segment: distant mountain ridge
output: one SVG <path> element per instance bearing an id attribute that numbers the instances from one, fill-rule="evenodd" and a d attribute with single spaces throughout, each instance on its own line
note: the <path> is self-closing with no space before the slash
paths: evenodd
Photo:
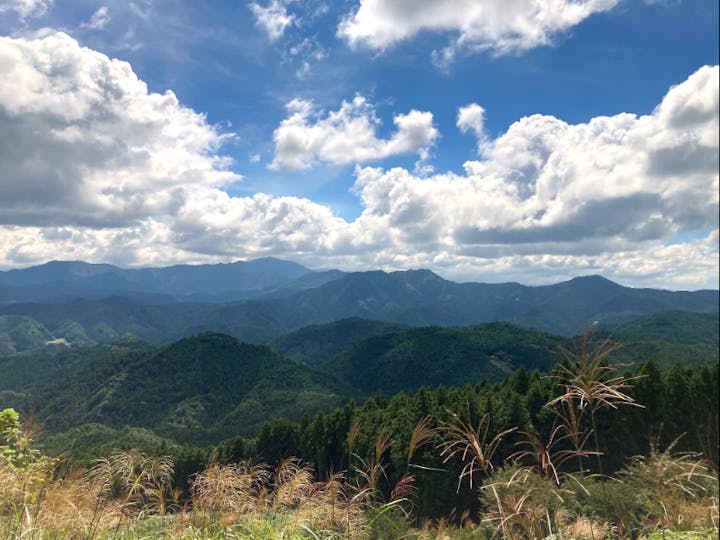
<path id="1" fill-rule="evenodd" d="M 148 294 L 157 295 L 149 301 L 162 303 L 179 300 L 222 301 L 245 298 L 251 293 L 270 291 L 277 287 L 283 286 L 314 272 L 296 263 L 268 257 L 259 259 L 222 264 L 204 265 L 179 265 L 156 268 L 138 268 L 124 269 L 108 264 L 92 264 L 79 261 L 52 261 L 45 264 L 24 269 L 0 272 L 0 303 L 14 301 L 44 301 L 75 296 L 87 298 L 100 298 L 115 295 L 139 296 Z"/>
<path id="2" fill-rule="evenodd" d="M 702 313 L 718 313 L 718 290 L 672 291 L 625 287 L 599 276 L 585 276 L 552 285 L 528 286 L 517 283 L 458 283 L 449 281 L 428 270 L 345 272 L 334 270 L 316 272 L 291 262 L 269 258 L 219 265 L 180 266 L 124 270 L 110 265 L 92 265 L 76 262 L 55 262 L 29 269 L 0 272 L 0 356 L 36 349 L 60 339 L 72 344 L 107 342 L 131 335 L 159 345 L 204 331 L 222 332 L 257 344 L 311 325 L 324 325 L 352 317 L 410 326 L 464 326 L 503 321 L 559 335 L 574 335 L 596 320 L 605 325 L 617 325 L 642 315 L 675 310 Z"/>

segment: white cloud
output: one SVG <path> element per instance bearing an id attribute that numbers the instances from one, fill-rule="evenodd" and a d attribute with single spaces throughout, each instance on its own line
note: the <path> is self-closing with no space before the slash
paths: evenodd
<path id="1" fill-rule="evenodd" d="M 0 147 L 0 157 L 3 173 L 0 177 L 0 222 L 62 225 L 84 223 L 96 226 L 115 225 L 150 214 L 172 212 L 187 196 L 187 186 L 217 186 L 240 180 L 238 175 L 225 169 L 230 162 L 215 152 L 225 136 L 206 123 L 204 116 L 182 106 L 171 91 L 161 94 L 149 93 L 145 84 L 137 78 L 128 64 L 82 47 L 73 38 L 61 33 L 37 40 L 0 38 L 0 137 L 5 142 Z"/>
<path id="2" fill-rule="evenodd" d="M 54 0 L 0 0 L 0 13 L 10 11 L 16 12 L 21 19 L 42 16 L 52 4 Z"/>
<path id="3" fill-rule="evenodd" d="M 378 139 L 376 131 L 380 123 L 373 108 L 364 97 L 358 95 L 351 102 L 343 101 L 338 111 L 316 111 L 311 101 L 296 99 L 287 104 L 289 115 L 274 132 L 275 154 L 271 167 L 277 169 L 307 169 L 319 161 L 337 164 L 357 163 L 385 158 L 393 155 L 417 153 L 422 158 L 426 157 L 429 147 L 433 145 L 439 134 L 433 123 L 433 115 L 429 112 L 413 110 L 406 114 L 398 114 L 392 119 L 397 130 L 387 139 Z"/>
<path id="4" fill-rule="evenodd" d="M 678 288 L 716 287 L 718 278 L 718 67 L 703 67 L 669 92 L 650 115 L 641 116 L 625 113 L 573 125 L 551 116 L 535 115 L 518 120 L 497 138 L 485 140 L 481 159 L 466 162 L 464 174 L 422 172 L 423 177 L 402 168 L 357 167 L 355 188 L 364 212 L 352 223 L 336 216 L 328 206 L 297 197 L 231 196 L 222 187 L 241 179 L 220 151 L 225 136 L 196 112 L 181 105 L 172 93 L 152 94 L 127 64 L 83 47 L 62 33 L 35 40 L 0 38 L 0 261 L 3 268 L 68 258 L 136 265 L 215 262 L 269 255 L 289 258 L 308 265 L 349 269 L 429 267 L 449 277 L 491 281 L 552 282 L 579 274 L 600 273 L 629 284 Z M 315 111 L 308 101 L 293 101 L 287 118 L 276 131 L 276 166 L 306 167 L 317 161 L 358 162 L 406 152 L 423 154 L 437 137 L 430 113 L 413 112 L 395 117 L 395 132 L 387 138 L 377 137 L 377 120 L 371 106 L 360 97 L 332 112 Z M 458 126 L 482 135 L 482 116 L 474 106 L 458 116 Z"/>
<path id="5" fill-rule="evenodd" d="M 484 121 L 485 111 L 483 107 L 475 103 L 472 103 L 458 109 L 457 122 L 457 127 L 464 133 L 471 131 L 478 137 L 482 136 L 484 132 Z"/>
<path id="6" fill-rule="evenodd" d="M 475 136 L 478 142 L 479 151 L 485 143 L 487 138 L 484 128 L 485 116 L 485 109 L 476 103 L 472 103 L 458 109 L 457 120 L 456 124 L 462 133 L 472 132 Z"/>
<path id="7" fill-rule="evenodd" d="M 323 245 L 323 238 L 332 238 L 342 222 L 326 207 L 304 199 L 258 194 L 252 197 L 231 197 L 220 188 L 242 178 L 227 168 L 231 161 L 218 152 L 227 135 L 219 133 L 203 116 L 181 105 L 173 93 L 151 94 L 127 64 L 81 46 L 73 38 L 61 33 L 35 40 L 0 38 L 0 165 L 0 265 L 48 258 L 74 257 L 137 264 L 147 261 L 196 261 L 290 252 L 301 254 Z"/>
<path id="8" fill-rule="evenodd" d="M 510 2 L 502 0 L 361 0 L 357 10 L 346 15 L 338 27 L 337 35 L 352 45 L 363 44 L 375 49 L 384 50 L 423 31 L 450 32 L 458 36 L 447 48 L 434 54 L 434 61 L 441 65 L 451 61 L 457 48 L 465 47 L 474 50 L 491 50 L 497 54 L 521 51 L 551 43 L 554 36 L 575 26 L 593 14 L 611 10 L 620 0 L 517 0 Z"/>
<path id="9" fill-rule="evenodd" d="M 251 3 L 249 7 L 255 18 L 255 22 L 256 26 L 266 32 L 271 41 L 275 41 L 281 38 L 287 28 L 295 23 L 295 17 L 287 12 L 285 3 L 280 0 L 271 0 L 269 4 L 264 7 L 256 3 Z"/>
<path id="10" fill-rule="evenodd" d="M 110 19 L 107 6 L 102 6 L 95 11 L 87 22 L 81 24 L 82 27 L 97 30 L 102 29 L 109 23 Z"/>
<path id="11" fill-rule="evenodd" d="M 671 89 L 652 115 L 638 117 L 631 114 L 595 118 L 585 124 L 571 125 L 551 116 L 536 115 L 519 120 L 498 138 L 484 145 L 483 160 L 466 162 L 464 175 L 441 174 L 421 179 L 402 169 L 359 168 L 355 188 L 366 210 L 354 224 L 366 231 L 383 231 L 393 252 L 402 258 L 440 254 L 454 265 L 460 259 L 498 261 L 503 258 L 566 260 L 577 270 L 579 260 L 591 260 L 601 268 L 621 268 L 614 255 L 637 263 L 637 273 L 662 270 L 658 254 L 703 253 L 704 259 L 684 262 L 680 269 L 699 263 L 710 278 L 717 276 L 716 249 L 711 243 L 696 252 L 684 247 L 662 247 L 677 234 L 718 228 L 718 67 L 703 67 L 683 83 Z M 467 115 L 462 125 L 475 126 Z M 631 265 L 623 265 L 622 270 L 630 274 Z M 646 256 L 649 263 L 638 264 Z"/>
<path id="12" fill-rule="evenodd" d="M 571 125 L 551 116 L 536 115 L 520 119 L 498 138 L 485 144 L 483 160 L 465 163 L 466 175 L 442 174 L 426 179 L 416 178 L 403 169 L 359 169 L 356 186 L 368 213 L 409 234 L 419 230 L 413 224 L 434 222 L 427 232 L 437 244 L 464 246 L 508 245 L 523 246 L 551 242 L 561 243 L 569 251 L 578 251 L 587 240 L 620 239 L 629 242 L 664 239 L 680 232 L 718 227 L 718 67 L 704 67 L 673 89 L 651 115 L 639 117 L 629 114 L 595 118 L 586 124 Z"/>

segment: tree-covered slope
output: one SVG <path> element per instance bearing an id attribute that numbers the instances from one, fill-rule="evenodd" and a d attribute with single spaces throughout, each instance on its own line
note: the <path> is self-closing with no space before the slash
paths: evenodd
<path id="1" fill-rule="evenodd" d="M 718 313 L 696 313 L 676 310 L 648 314 L 619 325 L 609 327 L 606 334 L 622 345 L 613 355 L 613 360 L 620 363 L 636 362 L 640 360 L 652 360 L 662 369 L 668 369 L 675 364 L 690 366 L 717 363 L 719 358 L 718 339 Z"/>
<path id="2" fill-rule="evenodd" d="M 611 333 L 618 341 L 638 340 L 647 341 L 660 341 L 675 344 L 702 344 L 717 347 L 719 342 L 719 325 L 720 321 L 718 313 L 698 313 L 686 311 L 673 310 L 653 313 L 642 316 L 617 326 L 609 328 Z"/>
<path id="3" fill-rule="evenodd" d="M 351 396 L 351 392 L 331 378 L 288 360 L 265 347 L 251 345 L 222 334 L 206 334 L 147 351 L 135 351 L 124 355 L 99 357 L 89 362 L 55 385 L 33 394 L 37 414 L 45 420 L 46 430 L 62 431 L 74 426 L 94 422 L 117 428 L 127 425 L 149 428 L 180 441 L 214 440 L 229 434 L 251 434 L 268 418 L 283 416 L 296 420 L 306 413 L 339 405 Z"/>
<path id="4" fill-rule="evenodd" d="M 268 345 L 290 359 L 312 366 L 324 364 L 352 345 L 368 337 L 394 332 L 406 327 L 400 324 L 356 318 L 350 318 L 323 325 L 311 325 L 275 338 Z"/>
<path id="5" fill-rule="evenodd" d="M 133 352 L 146 352 L 152 350 L 152 346 L 145 342 L 132 338 L 128 338 L 114 342 L 82 347 L 58 346 L 54 348 L 47 347 L 41 351 L 31 352 L 0 358 L 0 391 L 9 390 L 30 395 L 48 386 L 54 385 L 73 377 L 76 371 L 94 363 L 111 363 Z"/>
<path id="6" fill-rule="evenodd" d="M 129 426 L 147 429 L 171 440 L 204 444 L 230 435 L 254 433 L 267 420 L 283 416 L 297 420 L 304 414 L 327 409 L 352 398 L 361 398 L 380 390 L 385 396 L 426 386 L 469 384 L 500 380 L 522 367 L 546 370 L 559 360 L 558 345 L 572 348 L 569 339 L 505 323 L 489 323 L 468 327 L 403 327 L 394 323 L 353 319 L 307 327 L 274 341 L 275 350 L 316 365 L 312 368 L 293 361 L 267 347 L 248 344 L 226 335 L 205 334 L 159 347 L 128 338 L 111 344 L 80 347 L 59 346 L 56 350 L 20 354 L 0 359 L 0 406 L 32 410 L 45 424 L 46 432 L 57 433 L 92 422 L 119 429 Z M 718 363 L 717 328 L 712 326 L 713 316 L 675 313 L 643 318 L 611 329 L 611 335 L 623 328 L 622 347 L 611 355 L 611 362 L 638 365 L 651 359 L 664 370 L 678 363 L 686 366 Z M 607 334 L 600 325 L 599 339 Z M 659 333 L 657 321 L 664 321 Z"/>
<path id="7" fill-rule="evenodd" d="M 325 370 L 368 394 L 379 390 L 388 396 L 403 390 L 415 390 L 423 386 L 468 384 L 501 380 L 520 367 L 546 370 L 560 359 L 555 347 L 564 339 L 559 337 L 505 323 L 489 323 L 480 326 L 461 328 L 426 327 L 403 330 L 383 335 L 366 338 L 323 366 Z"/>
<path id="8" fill-rule="evenodd" d="M 11 355 L 26 351 L 39 349 L 44 347 L 54 339 L 52 334 L 42 324 L 30 317 L 13 315 L 0 315 L 0 357 Z"/>

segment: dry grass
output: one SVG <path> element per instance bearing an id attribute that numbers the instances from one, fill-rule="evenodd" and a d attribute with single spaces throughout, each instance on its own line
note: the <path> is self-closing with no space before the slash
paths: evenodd
<path id="1" fill-rule="evenodd" d="M 264 496 L 270 476 L 269 470 L 265 464 L 248 461 L 244 461 L 239 463 L 223 465 L 213 463 L 205 470 L 194 477 L 192 485 L 192 494 L 193 506 L 198 509 L 219 512 L 240 512 L 250 509 L 255 509 Z"/>
<path id="2" fill-rule="evenodd" d="M 573 516 L 565 511 L 558 511 L 556 518 L 559 528 L 559 534 L 561 538 L 565 538 L 577 540 L 598 540 L 606 538 L 611 531 L 611 528 L 608 523 L 600 523 L 584 516 Z"/>
<path id="3" fill-rule="evenodd" d="M 458 493 L 463 480 L 467 477 L 471 490 L 473 487 L 474 476 L 478 471 L 487 474 L 494 468 L 492 458 L 504 436 L 518 429 L 512 428 L 501 432 L 490 438 L 491 418 L 489 412 L 483 416 L 476 427 L 471 424 L 470 413 L 468 409 L 466 422 L 453 413 L 453 421 L 441 424 L 440 431 L 446 436 L 447 440 L 439 445 L 440 453 L 446 463 L 457 456 L 464 464 L 458 479 Z"/>
<path id="4" fill-rule="evenodd" d="M 559 348 L 564 361 L 556 367 L 552 376 L 564 389 L 564 393 L 547 403 L 563 422 L 567 434 L 578 453 L 578 462 L 582 470 L 582 451 L 591 433 L 582 428 L 584 412 L 589 410 L 597 460 L 598 472 L 602 472 L 601 454 L 595 415 L 598 410 L 605 407 L 616 409 L 620 406 L 630 406 L 643 407 L 626 393 L 631 381 L 640 377 L 628 377 L 616 375 L 617 368 L 607 363 L 609 355 L 621 346 L 607 338 L 599 342 L 594 341 L 596 326 L 594 322 L 576 343 L 573 349 Z"/>
<path id="5" fill-rule="evenodd" d="M 275 509 L 289 509 L 296 508 L 300 506 L 314 495 L 317 487 L 314 481 L 314 473 L 312 469 L 304 465 L 298 458 L 291 457 L 282 461 L 278 466 L 274 475 L 274 481 L 272 501 L 272 507 Z"/>
<path id="6" fill-rule="evenodd" d="M 573 449 L 563 448 L 563 441 L 571 438 L 570 434 L 559 435 L 564 426 L 559 424 L 551 432 L 547 442 L 545 442 L 539 433 L 534 428 L 527 432 L 519 432 L 525 438 L 515 444 L 521 448 L 508 457 L 508 461 L 529 462 L 528 469 L 546 478 L 551 478 L 558 487 L 562 479 L 571 473 L 563 472 L 564 465 L 571 460 L 585 456 L 597 454 L 596 452 L 573 448 Z"/>

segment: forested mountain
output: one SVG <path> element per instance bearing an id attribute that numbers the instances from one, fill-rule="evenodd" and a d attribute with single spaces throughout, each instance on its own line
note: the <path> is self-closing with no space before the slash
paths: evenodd
<path id="1" fill-rule="evenodd" d="M 311 325 L 275 338 L 270 343 L 270 347 L 296 361 L 312 366 L 316 366 L 326 363 L 346 349 L 366 338 L 391 333 L 407 327 L 405 325 L 357 318 L 350 318 L 323 325 Z"/>
<path id="2" fill-rule="evenodd" d="M 251 345 L 221 334 L 204 334 L 158 348 L 137 345 L 129 348 L 119 345 L 104 351 L 98 347 L 86 351 L 82 358 L 68 354 L 52 357 L 14 357 L 0 361 L 0 369 L 16 373 L 5 385 L 14 388 L 17 392 L 0 394 L 0 408 L 13 405 L 11 401 L 24 389 L 25 405 L 44 421 L 46 431 L 57 432 L 88 423 L 98 423 L 119 429 L 126 425 L 148 428 L 179 441 L 211 442 L 233 433 L 251 435 L 269 418 L 282 416 L 299 421 L 303 414 L 336 406 L 355 396 L 355 392 L 332 378 L 286 359 L 263 346 Z M 38 369 L 51 367 L 42 381 L 31 380 L 24 371 L 31 363 Z"/>
<path id="3" fill-rule="evenodd" d="M 661 369 L 668 369 L 677 363 L 684 365 L 699 365 L 718 362 L 720 356 L 718 347 L 719 339 L 719 319 L 717 313 L 696 313 L 684 311 L 663 311 L 642 316 L 620 325 L 609 327 L 604 334 L 623 345 L 611 356 L 617 363 L 628 363 L 640 358 L 654 361 Z"/>
<path id="4" fill-rule="evenodd" d="M 565 340 L 559 337 L 505 323 L 490 323 L 466 328 L 425 327 L 403 330 L 367 338 L 357 343 L 323 366 L 326 371 L 368 394 L 380 390 L 385 395 L 392 395 L 400 391 L 412 391 L 424 386 L 453 385 L 502 380 L 521 367 L 546 371 L 561 359 L 556 347 Z"/>
<path id="5" fill-rule="evenodd" d="M 133 352 L 150 352 L 154 346 L 131 337 L 113 342 L 81 347 L 68 347 L 64 346 L 48 347 L 41 351 L 15 355 L 0 359 L 0 370 L 3 374 L 0 378 L 0 394 L 12 392 L 16 396 L 22 396 L 23 402 L 29 404 L 34 401 L 33 395 L 49 386 L 66 384 L 66 380 L 73 377 L 78 370 L 95 363 L 122 366 L 122 360 L 118 360 Z M 104 381 L 97 381 L 98 386 Z"/>
<path id="6" fill-rule="evenodd" d="M 41 349 L 54 339 L 53 334 L 43 325 L 31 317 L 12 315 L 0 315 L 0 357 L 11 355 L 24 351 Z"/>
<path id="7" fill-rule="evenodd" d="M 675 310 L 648 314 L 634 319 L 623 324 L 608 328 L 610 333 L 618 341 L 624 342 L 629 340 L 658 341 L 675 344 L 700 344 L 717 347 L 719 343 L 718 329 L 720 325 L 720 318 L 717 312 L 713 313 L 699 313 Z"/>
<path id="8" fill-rule="evenodd" d="M 40 352 L 18 354 L 0 359 L 0 407 L 13 407 L 32 412 L 44 423 L 47 433 L 65 432 L 89 424 L 97 426 L 77 432 L 78 437 L 92 437 L 87 430 L 108 441 L 121 435 L 106 429 L 144 428 L 170 440 L 190 442 L 215 441 L 234 434 L 253 435 L 266 420 L 282 416 L 298 421 L 304 414 L 328 409 L 352 399 L 362 400 L 378 391 L 388 397 L 400 391 L 414 391 L 422 387 L 451 386 L 501 380 L 521 369 L 546 371 L 562 358 L 557 347 L 573 348 L 572 339 L 498 322 L 468 327 L 404 327 L 398 324 L 358 319 L 349 319 L 325 325 L 314 325 L 272 341 L 269 347 L 245 343 L 226 335 L 207 333 L 160 347 L 132 338 L 94 346 L 51 346 Z M 667 312 L 613 327 L 611 331 L 623 336 L 622 345 L 609 359 L 633 369 L 649 359 L 665 370 L 676 364 L 705 365 L 718 363 L 716 315 Z M 689 324 L 701 331 L 683 333 Z M 608 334 L 602 327 L 597 337 L 601 339 Z"/>
<path id="9" fill-rule="evenodd" d="M 460 326 L 503 321 L 563 336 L 574 335 L 596 320 L 604 327 L 621 324 L 641 315 L 671 310 L 718 314 L 718 290 L 679 292 L 625 287 L 598 276 L 581 277 L 553 285 L 532 287 L 518 284 L 453 283 L 427 270 L 392 272 L 372 271 L 347 274 L 337 271 L 312 272 L 297 265 L 267 258 L 246 263 L 126 270 L 107 265 L 87 265 L 83 263 L 53 263 L 25 270 L 0 273 L 0 288 L 35 292 L 41 297 L 51 290 L 63 295 L 41 303 L 0 300 L 0 317 L 6 316 L 0 327 L 0 355 L 39 349 L 49 342 L 64 340 L 70 344 L 106 342 L 130 335 L 159 345 L 204 331 L 223 332 L 253 343 L 261 343 L 310 325 L 323 325 L 354 317 L 412 326 Z M 308 362 L 318 362 L 339 352 L 329 344 L 325 356 Z M 292 345 L 280 339 L 275 344 L 281 350 Z M 112 296 L 96 297 L 101 291 L 117 290 Z M 348 326 L 336 329 L 354 335 Z M 617 327 L 622 333 L 634 330 Z M 652 323 L 659 329 L 659 319 Z"/>
<path id="10" fill-rule="evenodd" d="M 276 312 L 288 313 L 284 320 L 291 327 L 300 319 L 315 322 L 326 322 L 348 317 L 359 317 L 394 321 L 415 325 L 464 325 L 498 321 L 514 322 L 541 330 L 569 335 L 577 333 L 595 319 L 605 323 L 627 320 L 641 314 L 670 309 L 709 312 L 718 312 L 718 291 L 676 292 L 625 287 L 598 276 L 581 277 L 554 285 L 530 287 L 515 283 L 493 284 L 450 282 L 427 270 L 385 273 L 379 271 L 349 274 L 324 285 L 281 300 L 274 307 Z M 230 308 L 225 313 L 232 314 L 234 309 Z"/>

